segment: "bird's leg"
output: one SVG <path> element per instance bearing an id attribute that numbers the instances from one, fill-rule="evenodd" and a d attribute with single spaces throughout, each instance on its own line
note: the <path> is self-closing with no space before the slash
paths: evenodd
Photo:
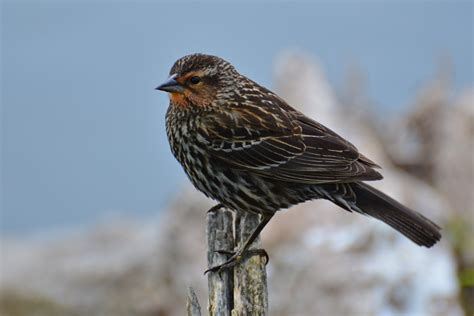
<path id="1" fill-rule="evenodd" d="M 207 211 L 207 213 L 211 213 L 216 212 L 222 208 L 225 207 L 220 203 L 218 203 L 218 204 L 214 206 Z"/>
<path id="2" fill-rule="evenodd" d="M 257 254 L 265 256 L 267 264 L 269 259 L 268 255 L 264 249 L 255 249 L 247 250 L 263 229 L 266 226 L 273 216 L 273 214 L 264 214 L 261 221 L 244 243 L 236 252 L 224 251 L 218 251 L 216 252 L 232 255 L 227 261 L 223 263 L 210 268 L 205 271 L 205 275 L 208 272 L 219 272 L 225 269 L 231 268 L 241 261 L 246 255 L 250 254 L 252 255 Z"/>

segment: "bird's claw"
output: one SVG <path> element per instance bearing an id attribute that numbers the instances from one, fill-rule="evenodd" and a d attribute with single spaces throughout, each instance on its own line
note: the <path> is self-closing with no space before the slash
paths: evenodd
<path id="1" fill-rule="evenodd" d="M 216 205 L 211 208 L 207 211 L 208 215 L 210 213 L 214 213 L 218 211 L 222 208 L 225 207 L 220 203 Z"/>
<path id="2" fill-rule="evenodd" d="M 269 262 L 269 256 L 265 249 L 261 248 L 262 249 L 252 249 L 249 251 L 253 251 L 253 255 L 258 255 L 265 258 L 265 267 Z"/>
<path id="3" fill-rule="evenodd" d="M 235 251 L 223 250 L 217 250 L 213 252 L 223 255 L 225 255 L 233 256 L 237 253 Z"/>
<path id="4" fill-rule="evenodd" d="M 220 273 L 225 270 L 232 268 L 237 264 L 242 261 L 243 257 L 250 257 L 256 255 L 258 255 L 265 258 L 265 265 L 267 265 L 269 261 L 269 257 L 267 252 L 263 249 L 249 249 L 243 253 L 225 250 L 217 250 L 214 252 L 221 254 L 228 255 L 232 256 L 228 260 L 221 264 L 212 267 L 206 270 L 203 274 L 207 274 L 209 272 L 216 272 Z"/>
<path id="5" fill-rule="evenodd" d="M 208 269 L 203 273 L 206 274 L 209 272 L 216 272 L 220 273 L 233 267 L 242 260 L 242 256 L 237 254 L 238 253 L 234 253 L 228 260 L 221 264 L 212 267 Z M 220 253 L 222 251 L 215 251 Z"/>

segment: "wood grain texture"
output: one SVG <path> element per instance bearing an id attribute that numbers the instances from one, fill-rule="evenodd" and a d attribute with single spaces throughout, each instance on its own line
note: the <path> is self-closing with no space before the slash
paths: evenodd
<path id="1" fill-rule="evenodd" d="M 208 273 L 209 298 L 208 307 L 209 315 L 230 315 L 234 316 L 247 315 L 266 315 L 268 310 L 268 296 L 265 263 L 265 258 L 259 255 L 247 256 L 232 269 L 219 273 Z M 258 215 L 247 213 L 235 213 L 226 209 L 208 213 L 207 220 L 208 262 L 209 267 L 223 263 L 229 256 L 216 253 L 215 250 L 225 250 L 230 251 L 244 243 L 248 237 L 258 224 L 260 220 Z M 260 248 L 259 237 L 254 243 L 252 248 Z"/>
<path id="2" fill-rule="evenodd" d="M 187 315 L 190 316 L 201 316 L 201 309 L 196 295 L 192 287 L 191 286 L 188 290 L 187 305 Z"/>

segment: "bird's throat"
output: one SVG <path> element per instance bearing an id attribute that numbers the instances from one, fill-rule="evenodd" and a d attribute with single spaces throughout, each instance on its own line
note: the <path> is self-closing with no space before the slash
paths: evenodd
<path id="1" fill-rule="evenodd" d="M 211 98 L 206 98 L 194 93 L 190 93 L 185 91 L 184 93 L 171 93 L 170 96 L 171 101 L 174 105 L 179 107 L 182 108 L 194 107 L 201 108 L 209 107 Z"/>
<path id="2" fill-rule="evenodd" d="M 170 98 L 172 103 L 177 106 L 182 107 L 187 107 L 190 105 L 190 101 L 188 99 L 184 94 L 175 92 L 177 93 L 170 93 Z"/>

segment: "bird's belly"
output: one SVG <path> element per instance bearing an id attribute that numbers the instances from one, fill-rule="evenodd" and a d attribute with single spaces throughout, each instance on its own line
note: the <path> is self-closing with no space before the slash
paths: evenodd
<path id="1" fill-rule="evenodd" d="M 182 166 L 189 179 L 196 188 L 207 196 L 221 203 L 230 209 L 255 213 L 273 213 L 283 208 L 287 208 L 308 199 L 304 198 L 293 188 L 287 184 L 267 179 L 256 174 L 223 166 L 220 162 L 212 158 L 209 154 L 207 148 L 203 148 L 201 144 L 197 143 L 191 138 L 185 137 L 191 133 L 179 130 L 175 134 L 170 128 L 168 135 L 173 154 Z"/>
<path id="2" fill-rule="evenodd" d="M 179 159 L 188 177 L 195 187 L 209 197 L 221 203 L 228 208 L 240 211 L 245 211 L 255 213 L 273 213 L 279 210 L 301 202 L 294 196 L 294 192 L 276 182 L 272 182 L 253 174 L 228 168 L 221 167 L 218 162 L 212 161 L 202 154 L 195 151 L 192 153 L 184 153 Z"/>

